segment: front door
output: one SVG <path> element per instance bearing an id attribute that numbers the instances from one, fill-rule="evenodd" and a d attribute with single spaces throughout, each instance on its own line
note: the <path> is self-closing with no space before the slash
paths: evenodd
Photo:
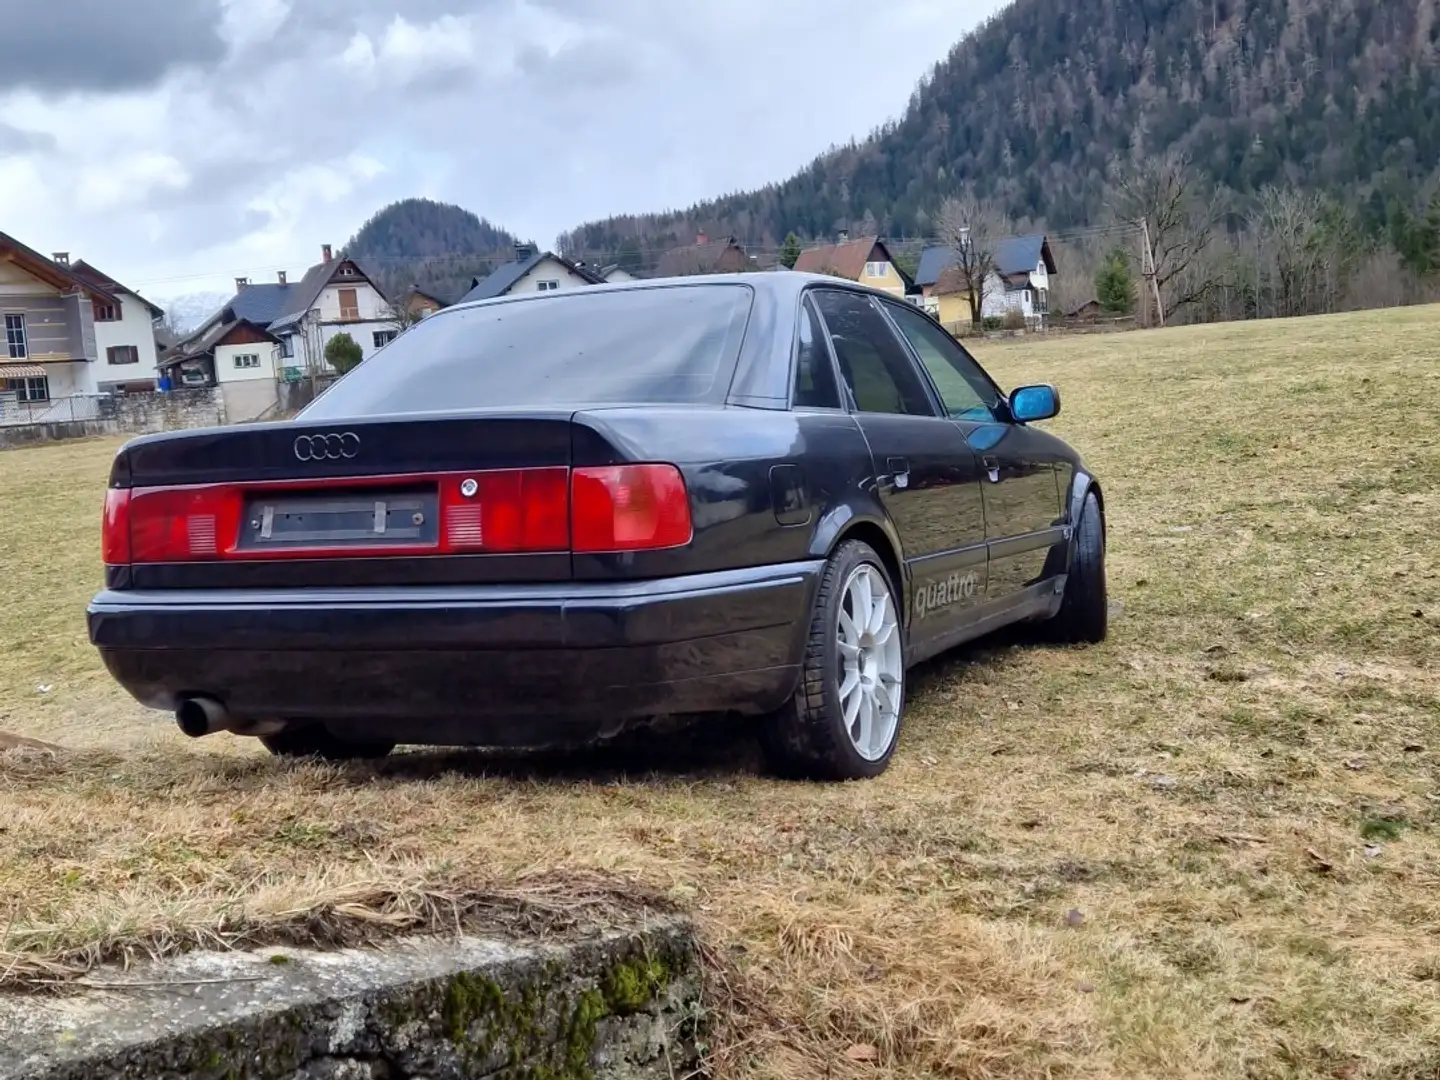
<path id="1" fill-rule="evenodd" d="M 1057 472 L 1063 446 L 1048 435 L 1009 421 L 1008 409 L 997 388 L 962 347 L 941 328 L 907 305 L 886 303 L 885 308 L 929 374 L 945 408 L 981 464 L 985 533 L 989 547 L 986 599 L 1003 600 L 1044 579 L 1050 551 L 1065 545 L 1064 512 Z"/>
<path id="2" fill-rule="evenodd" d="M 956 424 L 939 415 L 923 377 L 872 299 L 860 293 L 820 288 L 814 294 L 858 423 L 870 446 L 881 499 L 900 536 L 905 564 L 911 581 L 909 622 L 912 648 L 923 650 L 927 642 L 944 639 L 967 623 L 985 594 L 986 548 L 979 463 Z"/>

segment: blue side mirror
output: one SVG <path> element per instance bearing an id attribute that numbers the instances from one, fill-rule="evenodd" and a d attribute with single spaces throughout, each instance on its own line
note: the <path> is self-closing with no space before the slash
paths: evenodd
<path id="1" fill-rule="evenodd" d="M 1019 387 L 1011 393 L 1009 401 L 1011 415 L 1015 421 L 1025 423 L 1049 419 L 1060 413 L 1060 397 L 1055 387 L 1047 384 Z"/>

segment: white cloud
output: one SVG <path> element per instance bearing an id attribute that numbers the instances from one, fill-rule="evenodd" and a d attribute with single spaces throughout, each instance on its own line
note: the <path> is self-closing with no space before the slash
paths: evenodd
<path id="1" fill-rule="evenodd" d="M 971 26 L 999 7 L 1002 0 L 723 0 L 407 0 L 400 15 L 393 0 L 224 0 L 213 29 L 227 49 L 205 68 L 156 66 L 152 81 L 112 94 L 84 84 L 66 94 L 0 87 L 0 228 L 43 250 L 69 250 L 161 295 L 224 288 L 237 273 L 261 278 L 281 267 L 297 272 L 316 260 L 322 242 L 341 244 L 383 203 L 416 194 L 459 203 L 526 237 L 548 244 L 559 231 L 610 213 L 665 209 L 785 177 L 832 143 L 859 135 L 903 109 L 917 80 Z M 860 55 L 884 57 L 856 77 L 852 61 Z"/>

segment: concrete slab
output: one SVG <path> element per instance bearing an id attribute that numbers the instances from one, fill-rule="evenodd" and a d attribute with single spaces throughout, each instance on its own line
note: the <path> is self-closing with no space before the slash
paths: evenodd
<path id="1" fill-rule="evenodd" d="M 549 944 L 478 938 L 405 940 L 383 950 L 324 952 L 279 948 L 232 953 L 198 953 L 125 971 L 100 971 L 65 995 L 0 996 L 0 1078 L 21 1080 L 102 1080 L 146 1077 L 209 1080 L 454 1080 L 478 1077 L 611 1078 L 623 1080 L 684 1075 L 695 1067 L 701 977 L 694 943 L 684 921 L 666 919 L 637 930 Z"/>

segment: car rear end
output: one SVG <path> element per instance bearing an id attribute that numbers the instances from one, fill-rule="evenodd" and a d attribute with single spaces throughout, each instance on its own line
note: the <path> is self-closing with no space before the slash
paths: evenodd
<path id="1" fill-rule="evenodd" d="M 193 715 L 192 735 L 223 728 L 256 734 L 316 721 L 357 740 L 504 746 L 580 741 L 628 719 L 666 714 L 775 708 L 795 687 L 799 626 L 814 584 L 808 567 L 785 563 L 720 565 L 694 556 L 697 475 L 675 434 L 698 416 L 718 425 L 749 312 L 750 290 L 733 285 L 535 300 L 486 305 L 432 316 L 339 382 L 294 421 L 138 438 L 115 459 L 105 506 L 103 544 L 107 588 L 90 604 L 90 632 L 110 671 L 143 705 Z"/>

